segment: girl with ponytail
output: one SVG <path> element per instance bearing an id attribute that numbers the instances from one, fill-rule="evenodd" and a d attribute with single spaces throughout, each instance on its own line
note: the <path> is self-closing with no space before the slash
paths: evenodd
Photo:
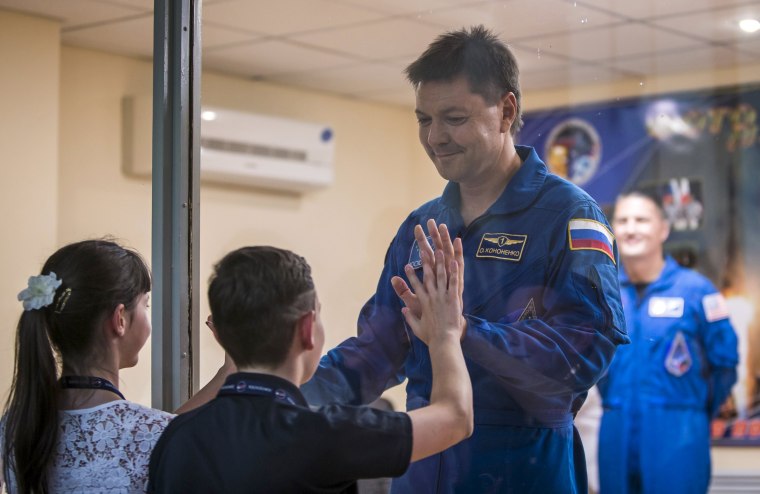
<path id="1" fill-rule="evenodd" d="M 150 451 L 173 415 L 126 401 L 118 388 L 120 369 L 134 366 L 151 330 L 149 311 L 150 273 L 139 254 L 108 240 L 87 240 L 62 247 L 46 261 L 39 276 L 30 277 L 28 287 L 18 295 L 24 309 L 17 326 L 14 377 L 0 428 L 0 466 L 10 494 L 38 494 L 68 492 L 145 492 Z M 201 404 L 214 394 L 206 388 L 217 389 L 230 369 L 223 367 L 208 386 L 183 408 L 188 409 Z"/>

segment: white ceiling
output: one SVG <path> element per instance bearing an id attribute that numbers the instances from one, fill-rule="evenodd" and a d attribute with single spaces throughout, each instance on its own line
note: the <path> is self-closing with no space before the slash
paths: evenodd
<path id="1" fill-rule="evenodd" d="M 202 7 L 203 68 L 241 76 L 335 93 L 351 97 L 407 105 L 413 104 L 413 95 L 401 72 L 441 32 L 483 22 L 510 44 L 520 62 L 522 86 L 533 90 L 601 82 L 657 74 L 760 63 L 760 32 L 751 35 L 738 31 L 738 20 L 748 17 L 760 19 L 760 0 L 317 0 L 204 0 Z M 145 58 L 152 57 L 153 0 L 0 0 L 0 7 L 60 19 L 63 43 Z"/>

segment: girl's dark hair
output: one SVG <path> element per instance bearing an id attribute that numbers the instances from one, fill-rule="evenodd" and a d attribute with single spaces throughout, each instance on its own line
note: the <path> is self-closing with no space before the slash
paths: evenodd
<path id="1" fill-rule="evenodd" d="M 5 431 L 2 452 L 6 473 L 13 469 L 20 494 L 48 492 L 48 471 L 58 437 L 60 404 L 59 371 L 63 365 L 77 374 L 99 363 L 98 346 L 102 344 L 101 325 L 121 303 L 131 311 L 141 295 L 150 291 L 151 281 L 149 270 L 139 254 L 108 240 L 87 240 L 65 246 L 54 253 L 43 266 L 41 274 L 55 273 L 62 283 L 56 290 L 53 302 L 45 308 L 23 311 L 17 326 L 14 375 L 8 399 L 5 406 Z"/>

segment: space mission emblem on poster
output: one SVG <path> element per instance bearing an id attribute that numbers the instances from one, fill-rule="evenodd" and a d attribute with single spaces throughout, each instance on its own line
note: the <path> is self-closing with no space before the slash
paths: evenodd
<path id="1" fill-rule="evenodd" d="M 583 185 L 596 173 L 601 157 L 601 141 L 599 135 L 592 125 L 583 119 L 572 118 L 561 122 L 551 130 L 547 139 L 544 152 L 547 164 L 552 172 L 569 180 L 577 185 Z"/>

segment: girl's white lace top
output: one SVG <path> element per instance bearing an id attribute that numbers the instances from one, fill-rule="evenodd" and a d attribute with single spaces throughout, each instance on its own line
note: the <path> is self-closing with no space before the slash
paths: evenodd
<path id="1" fill-rule="evenodd" d="M 148 465 L 151 452 L 160 435 L 174 415 L 124 400 L 120 400 L 86 409 L 61 411 L 60 434 L 50 476 L 50 493 L 118 493 L 129 494 L 146 492 Z M 16 494 L 15 480 L 11 469 L 6 488 L 10 494 Z M 1 440 L 4 427 L 0 427 Z"/>

